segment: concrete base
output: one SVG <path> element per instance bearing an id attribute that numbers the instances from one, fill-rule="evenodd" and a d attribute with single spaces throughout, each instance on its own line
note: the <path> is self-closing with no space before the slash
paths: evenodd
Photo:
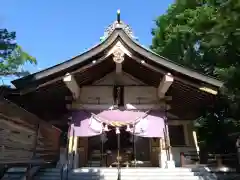
<path id="1" fill-rule="evenodd" d="M 176 166 L 175 165 L 175 161 L 171 160 L 172 161 L 166 161 L 166 168 L 175 168 Z"/>

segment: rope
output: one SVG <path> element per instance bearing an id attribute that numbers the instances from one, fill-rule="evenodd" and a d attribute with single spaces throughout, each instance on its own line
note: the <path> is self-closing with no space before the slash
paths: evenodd
<path id="1" fill-rule="evenodd" d="M 142 119 L 146 117 L 150 111 L 152 111 L 153 108 L 151 108 L 151 109 L 144 112 L 144 115 L 135 119 L 129 123 L 122 122 L 118 121 L 113 121 L 107 120 L 107 118 L 98 117 L 100 116 L 96 114 L 92 112 L 91 112 L 84 108 L 84 106 L 80 105 L 83 109 L 84 112 L 89 113 L 95 118 L 95 120 L 99 121 L 97 122 L 106 123 L 108 125 L 114 126 L 115 127 L 119 127 L 132 124 L 133 125 L 137 123 Z M 100 111 L 100 113 L 103 112 L 105 111 Z"/>

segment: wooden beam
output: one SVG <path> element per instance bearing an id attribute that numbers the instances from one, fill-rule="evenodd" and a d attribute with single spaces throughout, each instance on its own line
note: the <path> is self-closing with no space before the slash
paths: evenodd
<path id="1" fill-rule="evenodd" d="M 116 74 L 121 74 L 122 72 L 122 64 L 120 63 L 116 63 Z"/>
<path id="2" fill-rule="evenodd" d="M 74 109 L 79 110 L 83 109 L 94 110 L 98 109 L 100 110 L 104 110 L 108 109 L 110 110 L 115 108 L 111 105 L 113 104 L 83 104 L 75 102 L 74 103 L 66 105 L 67 109 L 72 110 Z M 167 110 L 171 109 L 171 106 L 164 103 L 160 103 L 156 104 L 126 104 L 125 107 L 128 110 L 135 110 L 139 109 L 143 110 L 147 110 L 151 109 L 156 110 Z"/>
<path id="3" fill-rule="evenodd" d="M 67 73 L 65 77 L 63 79 L 64 82 L 69 89 L 72 93 L 74 99 L 78 99 L 78 98 L 80 95 L 80 89 L 74 77 L 75 76 L 70 75 L 72 74 Z"/>
<path id="4" fill-rule="evenodd" d="M 173 76 L 169 73 L 167 73 L 162 79 L 159 85 L 157 90 L 158 92 L 158 96 L 160 99 L 165 97 L 165 95 L 168 90 L 172 84 L 174 80 Z"/>
<path id="5" fill-rule="evenodd" d="M 206 92 L 211 94 L 216 95 L 218 94 L 218 91 L 211 89 L 213 88 L 204 87 L 200 87 L 199 90 Z"/>
<path id="6" fill-rule="evenodd" d="M 122 63 L 115 63 L 116 65 L 116 71 L 115 76 L 115 80 L 114 80 L 116 84 L 121 84 L 122 69 Z"/>
<path id="7" fill-rule="evenodd" d="M 39 85 L 32 87 L 31 86 L 29 87 L 24 88 L 20 91 L 20 95 L 24 95 L 31 92 L 35 91 L 41 88 L 52 84 L 58 81 L 62 81 L 62 79 L 66 76 L 62 76 L 55 78 Z M 88 69 L 93 67 L 94 66 L 103 62 L 108 56 L 105 55 L 100 58 L 96 60 L 95 60 L 88 64 L 84 66 L 83 66 L 76 70 L 71 72 L 71 76 L 72 75 L 79 73 L 85 73 Z"/>
<path id="8" fill-rule="evenodd" d="M 217 88 L 213 88 L 207 87 L 209 88 L 204 87 L 200 84 L 199 83 L 190 81 L 183 78 L 182 77 L 174 76 L 174 79 L 183 83 L 184 84 L 185 84 L 198 89 L 207 93 L 215 95 L 218 93 Z M 137 57 L 132 55 L 131 58 L 135 60 L 136 60 L 136 62 L 140 63 L 146 67 L 156 72 L 163 74 L 168 73 L 165 70 L 161 69 L 158 68 L 145 62 L 146 63 L 142 63 L 143 59 L 142 61 L 141 59 Z"/>

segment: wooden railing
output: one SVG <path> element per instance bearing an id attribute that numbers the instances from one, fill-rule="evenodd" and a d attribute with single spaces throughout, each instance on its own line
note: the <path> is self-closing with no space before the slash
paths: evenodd
<path id="1" fill-rule="evenodd" d="M 222 167 L 223 165 L 234 168 L 238 168 L 237 167 L 238 162 L 237 153 L 219 154 L 212 154 L 208 153 L 207 155 L 206 153 L 206 159 L 204 163 L 205 164 L 207 164 L 211 166 Z M 200 159 L 201 160 L 197 152 L 191 151 L 193 152 L 181 152 L 180 155 L 180 166 L 182 167 L 189 164 L 186 160 L 190 160 L 193 164 L 196 163 L 200 163 Z"/>

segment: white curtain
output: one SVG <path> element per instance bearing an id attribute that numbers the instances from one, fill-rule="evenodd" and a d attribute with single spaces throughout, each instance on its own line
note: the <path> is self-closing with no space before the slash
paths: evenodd
<path id="1" fill-rule="evenodd" d="M 89 125 L 91 129 L 97 133 L 102 133 L 102 123 L 101 122 L 97 120 L 92 116 L 90 119 Z"/>
<path id="2" fill-rule="evenodd" d="M 148 124 L 148 120 L 145 118 L 144 118 L 140 120 L 139 121 L 135 126 L 135 134 L 145 134 L 143 133 L 147 130 Z"/>

